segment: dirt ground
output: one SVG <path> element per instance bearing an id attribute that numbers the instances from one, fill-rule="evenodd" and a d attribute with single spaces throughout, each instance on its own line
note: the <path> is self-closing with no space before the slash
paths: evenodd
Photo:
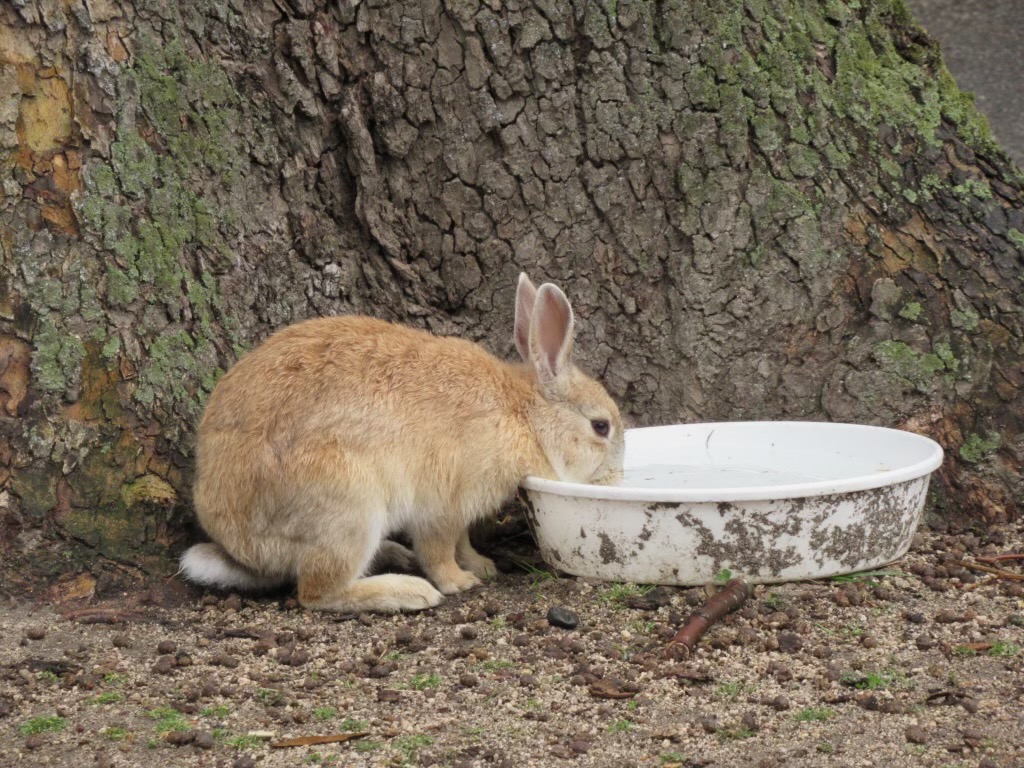
<path id="1" fill-rule="evenodd" d="M 1024 552 L 1024 524 L 959 535 L 921 532 L 907 558 L 881 572 L 836 580 L 756 588 L 754 599 L 711 631 L 688 661 L 665 660 L 661 652 L 683 618 L 707 596 L 703 589 L 644 588 L 558 576 L 538 564 L 515 567 L 482 590 L 446 600 L 439 608 L 419 614 L 340 616 L 305 612 L 286 594 L 255 599 L 197 592 L 175 580 L 97 600 L 91 576 L 65 580 L 48 593 L 55 604 L 6 594 L 0 607 L 0 766 L 685 766 L 1024 766 L 1024 582 L 978 569 L 978 565 L 1022 574 L 1024 559 L 990 559 Z M 343 743 L 275 748 L 285 738 L 364 732 L 365 736 Z M 552 605 L 578 613 L 577 629 L 553 627 L 546 618 Z"/>

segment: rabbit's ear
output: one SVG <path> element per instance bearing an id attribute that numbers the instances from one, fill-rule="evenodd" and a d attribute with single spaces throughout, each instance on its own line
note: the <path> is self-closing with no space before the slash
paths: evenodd
<path id="1" fill-rule="evenodd" d="M 531 361 L 535 368 L 542 390 L 556 394 L 565 388 L 572 355 L 574 320 L 571 306 L 565 294 L 555 285 L 548 283 L 541 286 L 537 292 L 530 331 L 529 346 Z"/>
<path id="2" fill-rule="evenodd" d="M 530 362 L 529 339 L 535 301 L 537 293 L 536 288 L 525 273 L 520 273 L 516 296 L 514 331 L 514 339 L 516 347 L 524 362 Z"/>

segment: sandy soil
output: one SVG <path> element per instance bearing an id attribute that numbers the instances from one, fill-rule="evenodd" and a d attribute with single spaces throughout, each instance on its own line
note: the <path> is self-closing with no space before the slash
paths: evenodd
<path id="1" fill-rule="evenodd" d="M 196 592 L 175 580 L 97 600 L 89 577 L 63 582 L 51 594 L 58 605 L 7 595 L 0 608 L 0 766 L 552 766 L 1023 766 L 1024 757 L 1024 583 L 962 566 L 983 556 L 1024 552 L 1024 525 L 1020 523 L 972 534 L 921 533 L 907 559 L 883 572 L 849 579 L 756 588 L 754 599 L 710 632 L 690 660 L 666 661 L 661 652 L 682 618 L 707 596 L 702 589 L 644 589 L 558 576 L 536 565 L 505 574 L 482 590 L 447 600 L 439 608 L 414 616 L 338 616 L 303 612 L 287 594 L 256 599 Z M 365 732 L 366 736 L 343 743 L 274 748 L 283 738 Z M 546 618 L 551 606 L 566 607 L 580 616 L 576 630 L 553 627 Z M 1024 560 L 1003 560 L 996 567 L 1024 573 Z"/>

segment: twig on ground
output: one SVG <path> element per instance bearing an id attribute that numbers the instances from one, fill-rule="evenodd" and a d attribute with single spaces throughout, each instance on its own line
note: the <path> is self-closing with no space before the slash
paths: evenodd
<path id="1" fill-rule="evenodd" d="M 353 732 L 322 736 L 308 736 L 292 738 L 270 743 L 270 748 L 281 748 L 316 745 L 343 742 L 367 736 L 369 732 Z"/>
<path id="2" fill-rule="evenodd" d="M 752 593 L 752 588 L 745 580 L 737 578 L 727 582 L 724 588 L 708 599 L 704 606 L 689 615 L 681 628 L 669 643 L 664 652 L 665 658 L 675 658 L 688 656 L 707 630 L 727 614 L 743 605 Z"/>
<path id="3" fill-rule="evenodd" d="M 125 622 L 132 616 L 132 612 L 121 609 L 90 607 L 71 611 L 63 612 L 64 618 L 84 624 L 116 624 Z"/>
<path id="4" fill-rule="evenodd" d="M 625 699 L 632 698 L 636 695 L 637 691 L 626 691 L 621 689 L 614 681 L 606 679 L 599 679 L 589 686 L 589 693 L 596 698 L 613 699 Z"/>
<path id="5" fill-rule="evenodd" d="M 976 556 L 977 560 L 984 563 L 993 563 L 1012 560 L 1024 560 L 1024 553 L 1008 553 L 1006 554 L 987 556 Z"/>
<path id="6" fill-rule="evenodd" d="M 978 571 L 989 573 L 1000 578 L 1011 580 L 1024 581 L 1024 574 L 1020 574 L 1003 569 L 964 561 L 960 561 L 960 566 Z"/>
<path id="7" fill-rule="evenodd" d="M 975 643 L 965 643 L 957 646 L 958 649 L 964 649 L 978 653 L 987 652 L 993 647 L 993 643 L 983 642 L 979 642 Z"/>

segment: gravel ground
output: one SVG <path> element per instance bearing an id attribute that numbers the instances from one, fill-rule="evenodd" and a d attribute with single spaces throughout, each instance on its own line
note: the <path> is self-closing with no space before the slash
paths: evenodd
<path id="1" fill-rule="evenodd" d="M 66 580 L 50 591 L 50 604 L 7 595 L 0 609 L 0 766 L 428 766 L 1024 766 L 1024 583 L 965 568 L 979 557 L 1024 552 L 1024 523 L 971 534 L 920 533 L 908 558 L 881 572 L 847 579 L 756 588 L 753 600 L 711 630 L 688 661 L 665 661 L 661 652 L 683 617 L 706 598 L 704 589 L 644 588 L 574 579 L 532 565 L 502 575 L 492 584 L 421 614 L 340 616 L 305 612 L 287 594 L 256 599 L 196 592 L 175 580 L 97 599 L 91 576 Z M 365 732 L 347 743 L 275 748 L 270 744 L 288 737 Z M 577 613 L 580 625 L 571 630 L 550 625 L 547 615 L 553 605 Z M 1024 560 L 1003 560 L 996 566 L 1021 574 Z"/>

